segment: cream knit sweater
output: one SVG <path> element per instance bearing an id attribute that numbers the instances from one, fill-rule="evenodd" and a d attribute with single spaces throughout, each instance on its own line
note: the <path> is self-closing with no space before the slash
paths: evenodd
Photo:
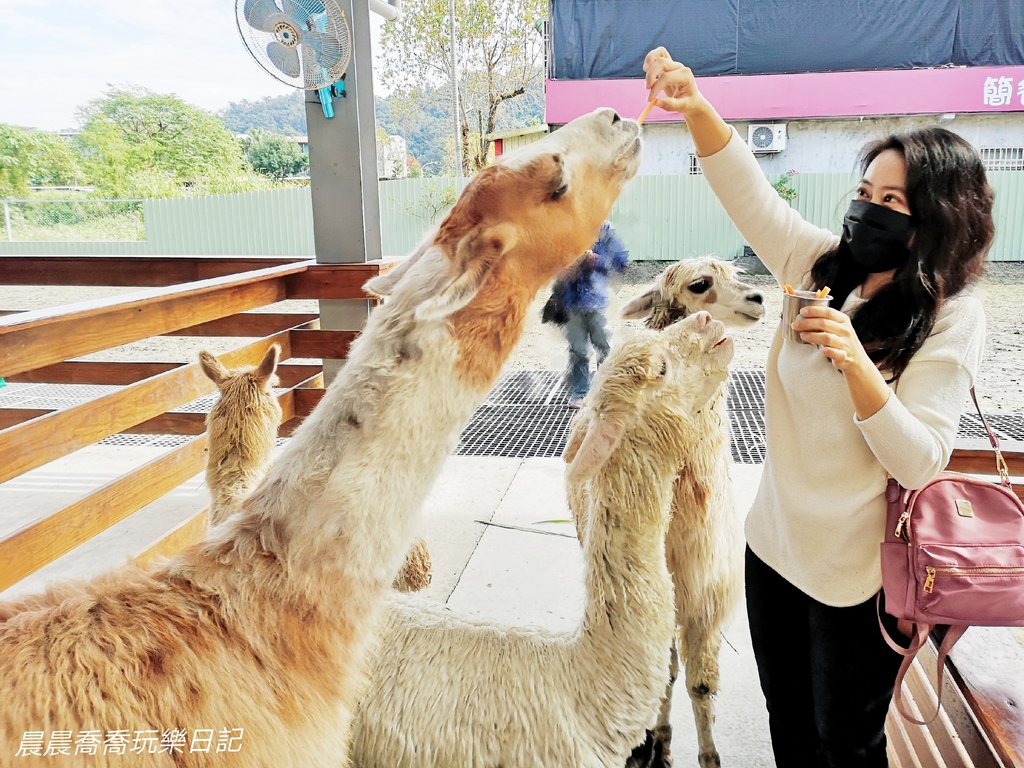
<path id="1" fill-rule="evenodd" d="M 775 335 L 767 357 L 766 384 L 767 455 L 759 488 L 746 522 L 747 542 L 755 554 L 795 586 L 818 601 L 835 606 L 854 606 L 873 596 L 881 588 L 880 555 L 886 508 L 884 493 L 888 472 L 907 488 L 919 488 L 947 465 L 961 412 L 982 358 L 985 324 L 981 302 L 963 294 L 948 301 L 940 310 L 932 333 L 912 359 L 884 407 L 864 421 L 857 420 L 843 377 L 815 346 L 784 341 L 780 329 Z M 700 160 L 706 177 L 733 222 L 779 283 L 807 288 L 810 268 L 818 256 L 838 244 L 837 235 L 808 223 L 775 193 L 736 130 L 724 149 Z M 862 301 L 855 290 L 841 310 L 849 315 Z"/>

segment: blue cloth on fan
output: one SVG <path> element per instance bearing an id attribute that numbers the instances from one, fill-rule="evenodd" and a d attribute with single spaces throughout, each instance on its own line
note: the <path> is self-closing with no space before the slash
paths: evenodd
<path id="1" fill-rule="evenodd" d="M 598 239 L 590 249 L 596 254 L 596 265 L 590 266 L 585 260 L 578 263 L 561 275 L 553 286 L 553 295 L 557 303 L 565 310 L 603 310 L 608 306 L 610 291 L 609 277 L 612 272 L 618 273 L 624 269 L 629 259 L 629 252 L 611 224 L 606 221 L 602 226 Z"/>

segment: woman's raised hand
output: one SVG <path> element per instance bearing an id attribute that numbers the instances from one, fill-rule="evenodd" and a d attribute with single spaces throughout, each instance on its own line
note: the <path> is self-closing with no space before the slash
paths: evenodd
<path id="1" fill-rule="evenodd" d="M 657 106 L 668 111 L 676 112 L 685 116 L 702 103 L 703 98 L 698 89 L 692 72 L 687 66 L 673 60 L 665 47 L 659 47 L 646 54 L 643 67 L 646 74 L 646 86 L 650 91 L 650 96 L 657 99 Z"/>

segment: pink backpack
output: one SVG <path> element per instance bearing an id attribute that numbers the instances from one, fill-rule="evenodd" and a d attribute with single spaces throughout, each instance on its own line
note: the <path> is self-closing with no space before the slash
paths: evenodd
<path id="1" fill-rule="evenodd" d="M 940 703 L 944 661 L 949 651 L 969 626 L 1024 626 L 1024 505 L 1013 491 L 997 439 L 982 415 L 982 419 L 996 454 L 999 484 L 952 472 L 943 472 L 919 490 L 908 491 L 890 477 L 886 493 L 888 505 L 885 538 L 881 546 L 881 563 L 886 612 L 900 619 L 901 631 L 912 623 L 910 646 L 905 649 L 896 644 L 883 629 L 884 638 L 892 648 L 905 657 L 896 680 L 894 699 L 901 714 L 909 721 L 923 725 L 935 719 L 920 721 L 905 713 L 901 692 L 903 678 L 934 627 L 948 626 L 938 650 L 938 695 Z"/>

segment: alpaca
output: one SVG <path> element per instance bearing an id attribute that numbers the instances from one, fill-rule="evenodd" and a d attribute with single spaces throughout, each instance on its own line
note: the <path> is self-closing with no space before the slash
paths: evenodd
<path id="1" fill-rule="evenodd" d="M 218 388 L 220 397 L 206 418 L 209 445 L 206 473 L 206 482 L 211 495 L 209 519 L 211 525 L 217 525 L 237 511 L 266 474 L 282 417 L 282 410 L 271 389 L 278 383 L 275 375 L 281 348 L 274 343 L 256 368 L 241 368 L 230 371 L 209 351 L 200 351 L 200 365 L 203 372 Z"/>
<path id="2" fill-rule="evenodd" d="M 363 680 L 363 658 L 375 632 L 379 608 L 405 554 L 419 505 L 473 410 L 482 400 L 521 333 L 525 314 L 535 293 L 588 246 L 640 160 L 639 126 L 602 108 L 477 173 L 445 219 L 401 266 L 366 283 L 365 291 L 391 297 L 372 312 L 344 367 L 241 508 L 200 542 L 148 572 L 128 565 L 90 582 L 56 586 L 45 593 L 0 606 L 0 766 L 23 765 L 15 747 L 25 734 L 91 730 L 154 733 L 193 734 L 205 728 L 238 736 L 204 753 L 193 750 L 143 750 L 129 759 L 132 766 L 346 766 L 353 708 Z M 124 755 L 109 756 L 102 754 L 55 758 L 59 766 L 123 766 Z"/>
<path id="3" fill-rule="evenodd" d="M 669 681 L 657 724 L 630 758 L 629 768 L 671 765 L 670 699 L 678 672 L 679 653 L 683 656 L 687 687 L 696 721 L 700 765 L 705 767 L 721 765 L 713 739 L 714 702 L 719 680 L 718 658 L 723 632 L 742 593 L 743 541 L 741 524 L 736 516 L 729 473 L 730 455 L 730 428 L 726 407 L 727 385 L 724 381 L 704 408 L 679 431 L 684 456 L 673 493 L 671 522 L 666 538 L 666 555 L 674 586 L 677 635 L 672 649 Z M 745 327 L 757 323 L 765 313 L 763 293 L 739 280 L 739 270 L 729 263 L 706 257 L 674 263 L 622 309 L 624 318 L 646 317 L 647 327 L 661 330 L 699 310 L 705 310 L 728 327 Z M 569 495 L 569 503 L 582 539 L 589 502 L 584 487 Z"/>
<path id="4" fill-rule="evenodd" d="M 357 713 L 352 750 L 353 766 L 368 768 L 403 765 L 414 768 L 530 766 L 549 768 L 596 768 L 622 764 L 658 712 L 667 674 L 673 627 L 671 611 L 672 589 L 663 548 L 673 484 L 683 456 L 673 437 L 724 380 L 733 349 L 722 324 L 700 313 L 660 333 L 644 329 L 616 347 L 598 372 L 588 406 L 575 420 L 566 453 L 568 485 L 585 485 L 592 503 L 584 549 L 586 600 L 581 626 L 569 633 L 503 626 L 454 614 L 445 607 L 415 596 L 394 595 L 381 631 L 379 654 L 370 668 L 369 685 Z"/>
<path id="5" fill-rule="evenodd" d="M 275 373 L 280 354 L 280 346 L 273 344 L 257 367 L 228 370 L 208 351 L 200 351 L 200 368 L 217 386 L 221 396 L 207 416 L 209 443 L 206 480 L 211 496 L 210 525 L 218 525 L 239 509 L 267 472 L 283 412 L 271 389 L 278 383 Z M 426 543 L 418 538 L 413 545 L 392 587 L 404 591 L 416 591 L 429 585 L 431 578 L 431 563 Z"/>

